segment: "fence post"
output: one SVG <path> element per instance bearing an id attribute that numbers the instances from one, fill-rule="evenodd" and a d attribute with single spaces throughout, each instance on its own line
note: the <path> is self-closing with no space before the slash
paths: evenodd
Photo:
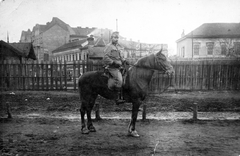
<path id="1" fill-rule="evenodd" d="M 198 107 L 196 102 L 194 102 L 193 105 L 193 119 L 194 121 L 198 120 L 197 115 L 198 111 Z"/>
<path id="2" fill-rule="evenodd" d="M 64 79 L 65 87 L 64 88 L 66 92 L 67 90 L 67 86 L 68 88 L 67 81 L 67 64 L 65 59 L 64 62 L 64 76 L 65 74 Z"/>
<path id="3" fill-rule="evenodd" d="M 72 79 L 73 77 L 74 90 L 76 90 L 76 85 L 77 87 L 76 80 L 76 61 L 73 61 L 73 75 Z"/>
<path id="4" fill-rule="evenodd" d="M 46 70 L 45 74 L 46 78 L 45 77 L 46 81 L 46 89 L 48 92 L 49 88 L 49 76 L 48 72 L 49 68 L 48 70 L 49 64 L 49 63 L 48 61 L 45 65 Z"/>
<path id="5" fill-rule="evenodd" d="M 143 105 L 142 120 L 144 120 L 142 121 L 146 120 L 146 104 Z"/>
<path id="6" fill-rule="evenodd" d="M 8 118 L 12 118 L 11 111 L 9 103 L 10 102 L 6 102 L 6 106 L 8 117 Z"/>
<path id="7" fill-rule="evenodd" d="M 63 90 L 63 81 L 62 83 L 63 79 L 63 75 L 62 66 L 62 62 L 60 60 L 57 62 L 59 70 L 59 74 L 60 78 L 59 77 L 60 83 L 60 90 Z"/>

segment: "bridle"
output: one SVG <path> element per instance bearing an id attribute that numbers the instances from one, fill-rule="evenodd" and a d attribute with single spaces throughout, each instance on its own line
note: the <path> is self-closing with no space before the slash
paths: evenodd
<path id="1" fill-rule="evenodd" d="M 165 71 L 161 72 L 158 70 L 152 68 L 142 67 L 135 65 L 130 65 L 133 67 L 147 70 L 151 70 L 158 73 L 159 74 L 166 74 L 167 70 L 166 68 L 161 65 L 163 70 Z M 164 91 L 159 92 L 162 93 L 168 90 L 169 87 L 174 87 L 175 92 L 176 92 L 176 88 L 175 87 L 172 83 L 173 78 L 172 74 L 167 74 L 169 83 L 167 84 L 170 84 L 166 86 L 163 90 Z M 126 65 L 124 65 L 124 69 L 126 70 Z"/>

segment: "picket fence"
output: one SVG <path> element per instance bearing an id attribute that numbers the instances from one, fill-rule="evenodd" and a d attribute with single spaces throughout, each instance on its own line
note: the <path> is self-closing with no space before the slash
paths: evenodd
<path id="1" fill-rule="evenodd" d="M 77 81 L 80 76 L 87 71 L 102 70 L 102 64 L 91 61 L 58 62 L 27 62 L 21 63 L 14 61 L 5 61 L 0 63 L 0 71 L 1 75 L 0 80 L 0 84 L 1 90 L 49 90 L 78 90 Z M 192 60 L 188 61 L 173 61 L 172 64 L 175 70 L 175 74 L 172 77 L 161 73 L 155 72 L 152 78 L 149 88 L 149 92 L 157 94 L 170 89 L 170 88 L 175 91 L 184 90 L 240 90 L 240 61 L 238 60 Z"/>

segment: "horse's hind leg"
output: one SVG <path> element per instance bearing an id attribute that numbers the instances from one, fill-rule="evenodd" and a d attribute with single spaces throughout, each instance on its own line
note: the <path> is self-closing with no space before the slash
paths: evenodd
<path id="1" fill-rule="evenodd" d="M 82 103 L 80 110 L 81 118 L 81 122 L 82 126 L 81 130 L 82 134 L 88 134 L 89 132 L 89 131 L 86 126 L 85 123 L 85 119 L 84 119 L 86 111 L 85 105 L 86 107 L 85 103 Z"/>
<path id="2" fill-rule="evenodd" d="M 91 114 L 91 112 L 95 103 L 95 101 L 97 97 L 97 95 L 92 95 L 89 100 L 89 102 L 87 106 L 87 113 L 88 123 L 87 123 L 89 131 L 92 132 L 96 132 L 96 130 L 92 123 Z"/>

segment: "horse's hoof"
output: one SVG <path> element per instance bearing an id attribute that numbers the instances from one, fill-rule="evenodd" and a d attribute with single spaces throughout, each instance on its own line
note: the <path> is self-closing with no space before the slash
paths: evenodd
<path id="1" fill-rule="evenodd" d="M 132 131 L 130 131 L 128 132 L 128 136 L 136 137 L 140 137 L 140 135 L 138 134 L 136 130 Z"/>
<path id="2" fill-rule="evenodd" d="M 86 128 L 82 128 L 81 130 L 82 134 L 89 134 L 90 131 Z"/>
<path id="3" fill-rule="evenodd" d="M 96 132 L 96 129 L 92 126 L 90 126 L 89 129 L 90 132 Z"/>

